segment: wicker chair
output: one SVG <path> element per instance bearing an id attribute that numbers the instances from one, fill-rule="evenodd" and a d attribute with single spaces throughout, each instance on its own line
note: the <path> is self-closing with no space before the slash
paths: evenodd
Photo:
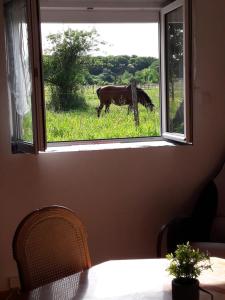
<path id="1" fill-rule="evenodd" d="M 64 277 L 84 270 L 90 267 L 91 263 L 88 249 L 86 233 L 82 224 L 78 217 L 70 210 L 64 207 L 56 206 L 50 206 L 34 211 L 23 219 L 17 229 L 13 241 L 13 256 L 17 263 L 22 291 L 28 291 Z"/>

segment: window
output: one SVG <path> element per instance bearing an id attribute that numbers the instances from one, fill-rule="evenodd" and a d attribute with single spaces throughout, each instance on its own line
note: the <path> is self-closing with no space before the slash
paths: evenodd
<path id="1" fill-rule="evenodd" d="M 152 137 L 161 135 L 160 123 L 159 76 L 158 23 L 119 23 L 75 23 L 71 24 L 59 23 L 42 23 L 42 42 L 44 69 L 44 84 L 46 107 L 46 120 L 47 142 L 53 142 L 79 140 L 83 141 L 125 138 Z M 133 78 L 138 84 L 136 110 L 132 109 L 132 91 L 131 84 Z M 148 42 L 145 41 L 148 36 Z"/>
<path id="2" fill-rule="evenodd" d="M 189 67 L 190 63 L 190 54 L 188 50 L 190 48 L 188 20 L 189 20 L 189 12 L 187 4 L 184 0 L 177 0 L 161 10 L 161 24 L 162 28 L 161 39 L 162 51 L 161 56 L 162 98 L 162 132 L 164 137 L 179 141 L 190 142 L 191 140 L 190 120 L 191 116 L 190 107 L 190 71 Z"/>
<path id="3" fill-rule="evenodd" d="M 23 0 L 14 1 L 4 1 L 5 29 L 7 56 L 8 94 L 10 100 L 11 122 L 12 153 L 23 152 L 35 153 L 46 148 L 45 135 L 44 112 L 42 88 L 41 61 L 41 53 L 39 49 L 40 41 L 40 37 L 38 27 L 38 7 L 36 2 Z"/>
<path id="4" fill-rule="evenodd" d="M 87 47 L 97 42 L 92 35 L 82 35 L 80 46 L 81 50 L 80 62 L 72 61 L 77 69 L 82 68 L 82 72 L 75 71 L 73 75 L 79 77 L 81 86 L 82 80 L 89 83 L 89 87 L 83 86 L 83 93 L 93 93 L 96 101 L 100 101 L 95 116 L 99 129 L 102 120 L 101 101 L 107 101 L 103 94 L 107 92 L 101 86 L 100 78 L 104 78 L 102 85 L 106 83 L 117 87 L 121 82 L 125 87 L 126 93 L 117 97 L 117 89 L 111 98 L 112 102 L 120 105 L 125 104 L 131 111 L 130 115 L 123 113 L 125 117 L 132 121 L 135 129 L 133 134 L 99 134 L 79 137 L 77 127 L 74 135 L 70 132 L 66 141 L 97 139 L 157 136 L 182 142 L 191 142 L 190 79 L 189 65 L 190 55 L 188 50 L 189 44 L 189 0 L 172 1 L 167 7 L 162 6 L 169 1 L 149 1 L 148 7 L 135 1 L 127 1 L 125 6 L 122 1 L 118 2 L 112 1 L 105 2 L 104 7 L 98 2 L 91 7 L 79 1 L 50 1 L 42 0 L 41 7 L 42 30 L 46 22 L 53 23 L 72 23 L 77 28 L 81 28 L 75 32 L 85 32 L 85 26 L 97 27 L 103 25 L 109 36 L 113 27 L 119 33 L 123 31 L 127 32 L 125 39 L 129 44 L 129 38 L 135 42 L 139 36 L 133 28 L 146 28 L 155 24 L 160 30 L 156 36 L 161 36 L 160 43 L 161 53 L 159 57 L 142 57 L 143 68 L 132 73 L 132 59 L 135 64 L 138 57 L 127 54 L 119 56 L 120 62 L 115 65 L 101 55 L 96 56 L 85 52 L 84 43 Z M 55 35 L 51 37 L 52 45 L 48 53 L 45 48 L 42 57 L 41 45 L 39 5 L 38 1 L 24 0 L 6 0 L 4 4 L 8 75 L 8 84 L 11 113 L 11 127 L 13 152 L 37 152 L 45 149 L 47 141 L 53 142 L 65 141 L 63 134 L 55 139 L 51 137 L 51 115 L 48 111 L 48 107 L 55 101 L 53 110 L 61 109 L 60 103 L 57 99 L 63 98 L 63 105 L 70 103 L 72 98 L 70 92 L 75 90 L 74 85 L 69 86 L 69 77 L 67 77 L 71 71 L 71 61 L 67 61 L 68 66 L 62 65 L 62 60 L 53 60 L 54 53 L 53 48 L 58 51 L 61 37 Z M 49 84 L 50 78 L 55 80 L 56 71 L 49 75 L 52 63 L 58 68 L 59 74 L 64 68 L 68 71 L 63 79 L 67 84 L 67 89 L 61 90 L 58 85 Z M 149 76 L 158 76 L 152 71 L 158 72 L 161 64 L 161 78 L 156 79 L 155 87 L 152 81 L 149 90 L 147 86 Z M 142 133 L 138 124 L 140 118 L 144 118 L 147 125 Z M 79 118 L 79 129 L 81 132 L 85 124 L 80 113 Z M 155 36 L 145 36 L 144 43 L 154 38 Z M 66 130 L 54 125 L 53 131 Z M 69 39 L 70 30 L 68 28 L 65 39 Z M 114 113 L 119 115 L 120 111 L 113 108 Z M 113 74 L 111 70 L 117 66 L 117 71 Z M 149 116 L 154 119 L 150 127 Z M 100 61 L 101 71 L 96 70 Z M 106 113 L 109 108 L 105 102 Z M 96 79 L 97 84 L 90 84 Z M 93 74 L 102 75 L 95 78 Z M 131 126 L 125 123 L 124 128 Z M 104 65 L 112 65 L 104 69 Z M 46 123 L 48 135 L 46 139 Z M 45 97 L 46 107 L 44 103 L 44 93 Z M 61 48 L 61 54 L 65 50 Z M 155 68 L 151 68 L 152 62 Z M 41 72 L 44 65 L 44 73 Z M 142 103 L 143 109 L 138 103 Z M 67 112 L 67 118 L 71 113 Z M 146 112 L 145 107 L 150 109 Z M 90 119 L 86 124 L 91 123 Z M 77 54 L 73 51 L 73 56 Z M 116 74 L 120 74 L 118 79 Z M 127 102 L 128 97 L 131 102 Z M 112 121 L 116 124 L 120 122 Z M 45 122 L 46 111 L 47 117 Z"/>

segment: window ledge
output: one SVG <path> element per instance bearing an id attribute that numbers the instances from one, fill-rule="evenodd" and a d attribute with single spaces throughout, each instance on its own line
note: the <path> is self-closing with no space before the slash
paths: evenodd
<path id="1" fill-rule="evenodd" d="M 125 149 L 145 148 L 152 147 L 154 147 L 175 146 L 175 144 L 167 141 L 163 141 L 161 141 L 163 140 L 157 141 L 137 142 L 123 142 L 95 144 L 79 144 L 63 145 L 61 147 L 59 142 L 59 146 L 49 146 L 45 152 L 42 153 L 46 153 L 65 152 L 89 151 L 104 150 Z"/>

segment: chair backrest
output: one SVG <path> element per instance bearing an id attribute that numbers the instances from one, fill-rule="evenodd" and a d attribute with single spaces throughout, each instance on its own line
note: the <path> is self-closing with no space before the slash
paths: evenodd
<path id="1" fill-rule="evenodd" d="M 88 249 L 86 233 L 84 228 L 79 218 L 70 210 L 64 207 L 56 206 L 51 206 L 36 210 L 23 219 L 17 228 L 13 241 L 13 256 L 17 263 L 22 291 L 27 291 L 64 277 L 84 270 L 90 267 L 91 263 Z"/>
<path id="2" fill-rule="evenodd" d="M 218 201 L 218 197 L 217 188 L 214 181 L 210 180 L 204 188 L 201 193 L 192 212 L 191 216 L 187 217 L 177 217 L 173 219 L 168 223 L 162 226 L 157 238 L 157 257 L 162 257 L 162 248 L 164 240 L 166 240 L 165 245 L 165 249 L 166 253 L 170 253 L 175 251 L 178 244 L 182 244 L 188 241 L 193 242 L 209 242 L 213 223 L 216 215 Z M 166 239 L 164 238 L 166 235 Z"/>

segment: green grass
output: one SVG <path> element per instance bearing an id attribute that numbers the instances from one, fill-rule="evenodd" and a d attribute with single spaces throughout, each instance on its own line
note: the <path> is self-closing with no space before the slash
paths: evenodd
<path id="1" fill-rule="evenodd" d="M 169 108 L 168 106 L 169 112 L 169 120 L 170 124 L 169 129 L 171 132 L 175 132 L 183 134 L 184 132 L 184 125 L 183 106 L 184 97 L 183 90 L 183 81 L 181 80 L 176 80 L 174 84 L 174 100 L 170 94 L 169 103 Z"/>
<path id="2" fill-rule="evenodd" d="M 96 109 L 99 105 L 99 101 L 96 94 L 95 89 L 90 88 L 86 88 L 81 92 L 83 92 L 88 106 L 87 110 L 79 111 L 64 112 L 58 113 L 47 110 L 46 113 L 47 141 L 50 142 L 84 140 L 102 139 L 121 138 L 156 136 L 160 136 L 160 119 L 159 96 L 159 92 L 158 88 L 153 88 L 149 90 L 145 90 L 150 96 L 155 106 L 154 112 L 148 112 L 143 106 L 139 104 L 139 114 L 140 124 L 137 128 L 134 124 L 134 118 L 133 113 L 127 114 L 127 106 L 122 106 L 120 107 L 112 104 L 110 107 L 110 112 L 106 114 L 102 109 L 101 118 L 98 118 Z"/>
<path id="3" fill-rule="evenodd" d="M 148 137 L 160 135 L 160 118 L 159 95 L 159 90 L 157 87 L 145 90 L 150 96 L 155 106 L 153 113 L 148 111 L 139 103 L 139 112 L 140 124 L 137 128 L 134 124 L 134 118 L 133 113 L 127 114 L 127 106 L 122 106 L 120 107 L 112 104 L 110 107 L 110 112 L 106 114 L 103 109 L 100 118 L 98 118 L 96 109 L 99 105 L 99 100 L 96 95 L 95 88 L 89 87 L 82 90 L 84 96 L 87 104 L 87 109 L 68 112 L 63 112 L 57 113 L 46 109 L 46 117 L 47 139 L 48 142 L 70 141 L 81 140 L 109 139 L 116 138 Z M 31 113 L 27 113 L 22 120 L 22 138 L 27 141 L 33 142 L 32 123 Z M 173 120 L 181 102 L 182 96 L 182 90 L 179 82 L 175 87 L 175 99 L 169 103 L 169 112 L 170 120 Z M 183 133 L 183 123 L 181 122 L 176 125 L 175 132 Z M 50 99 L 48 87 L 46 90 L 46 104 L 48 104 Z"/>

